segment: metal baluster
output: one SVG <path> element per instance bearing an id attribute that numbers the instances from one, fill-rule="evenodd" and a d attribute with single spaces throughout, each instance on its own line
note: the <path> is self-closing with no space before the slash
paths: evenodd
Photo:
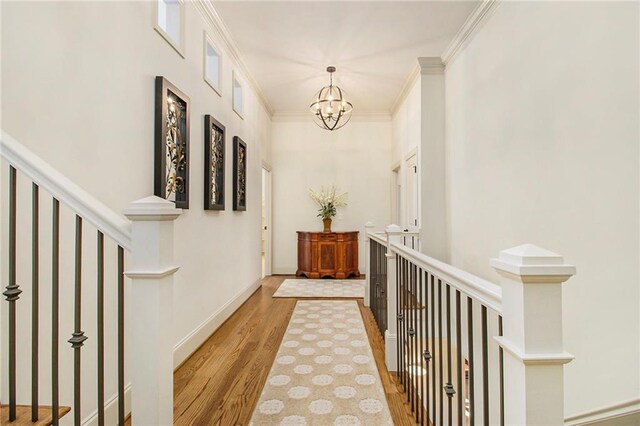
<path id="1" fill-rule="evenodd" d="M 404 291 L 405 269 L 405 259 L 401 257 L 400 287 L 399 298 L 400 303 L 400 307 L 399 311 L 400 315 L 401 326 L 399 330 L 401 334 L 401 337 L 399 345 L 401 349 L 400 357 L 398 361 L 399 363 L 399 369 L 401 373 L 401 383 L 403 384 L 403 388 L 406 392 L 406 379 L 404 367 L 405 343 L 406 334 L 405 333 L 405 327 L 406 319 L 405 321 L 404 298 Z"/>
<path id="2" fill-rule="evenodd" d="M 124 426 L 125 420 L 125 384 L 124 373 L 125 351 L 124 309 L 124 249 L 120 246 L 118 246 L 118 261 L 118 314 L 118 426 Z"/>
<path id="3" fill-rule="evenodd" d="M 75 249 L 75 291 L 74 314 L 74 331 L 71 338 L 68 341 L 74 350 L 74 425 L 80 426 L 82 421 L 81 416 L 81 349 L 84 343 L 87 338 L 81 328 L 81 294 L 82 272 L 82 218 L 76 214 Z"/>
<path id="4" fill-rule="evenodd" d="M 419 374 L 417 374 L 419 381 L 419 397 L 420 407 L 419 414 L 420 414 L 418 422 L 423 425 L 424 421 L 424 366 L 422 354 L 423 350 L 424 331 L 423 328 L 423 313 L 424 307 L 422 286 L 423 282 L 423 273 L 422 269 L 419 269 L 417 293 L 418 303 L 419 308 L 418 315 L 418 340 L 419 344 L 417 353 L 419 361 Z"/>
<path id="5" fill-rule="evenodd" d="M 452 333 L 451 332 L 451 299 L 450 295 L 451 291 L 450 285 L 446 284 L 446 319 L 447 341 L 447 382 L 444 387 L 445 392 L 447 396 L 448 424 L 450 426 L 452 425 L 453 416 L 452 405 L 452 399 L 455 393 L 455 391 L 452 382 L 452 367 L 451 344 Z"/>
<path id="6" fill-rule="evenodd" d="M 501 346 L 499 349 L 499 369 L 500 391 L 500 425 L 504 426 L 504 368 L 503 349 Z M 499 336 L 503 336 L 503 325 L 502 316 L 499 316 L 498 318 Z"/>
<path id="7" fill-rule="evenodd" d="M 487 318 L 487 309 L 483 304 L 481 308 L 482 336 L 482 359 L 483 381 L 483 420 L 485 425 L 489 425 L 489 390 L 488 367 L 488 341 Z"/>
<path id="8" fill-rule="evenodd" d="M 400 257 L 396 255 L 396 307 L 397 319 L 396 321 L 398 338 L 397 351 L 397 375 L 399 380 L 401 380 L 401 370 L 400 365 L 401 353 L 402 337 L 401 335 L 402 315 L 400 307 L 400 276 L 401 278 L 400 269 L 401 262 Z"/>
<path id="9" fill-rule="evenodd" d="M 461 292 L 456 289 L 456 325 L 457 367 L 457 388 L 458 390 L 457 405 L 458 426 L 463 426 L 463 404 L 464 400 L 463 381 L 462 341 L 461 318 Z"/>
<path id="10" fill-rule="evenodd" d="M 403 298 L 403 361 L 404 383 L 405 394 L 406 394 L 408 398 L 408 384 L 409 386 L 408 379 L 407 363 L 406 361 L 408 354 L 408 333 L 409 313 L 407 307 L 407 292 L 408 270 L 408 263 L 407 259 L 403 259 L 403 292 L 402 290 Z"/>
<path id="11" fill-rule="evenodd" d="M 39 188 L 37 184 L 32 183 L 32 372 L 31 379 L 32 403 L 31 412 L 32 422 L 38 421 L 38 407 L 39 403 L 38 399 L 39 393 L 39 367 L 38 363 L 39 353 Z"/>
<path id="12" fill-rule="evenodd" d="M 409 389 L 408 398 L 410 405 L 411 411 L 414 412 L 414 378 L 412 372 L 412 370 L 415 366 L 413 362 L 414 344 L 414 318 L 413 297 L 413 285 L 414 265 L 410 262 L 409 265 L 408 297 L 407 299 L 408 305 L 407 309 L 409 321 L 408 322 L 408 368 Z"/>
<path id="13" fill-rule="evenodd" d="M 438 353 L 439 380 L 438 384 L 439 396 L 439 411 L 442 425 L 444 418 L 444 408 L 443 389 L 444 380 L 443 367 L 443 325 L 443 318 L 442 289 L 442 281 L 438 278 L 438 346 L 439 344 Z"/>
<path id="14" fill-rule="evenodd" d="M 59 240 L 59 201 L 53 198 L 52 228 L 52 425 L 57 426 L 59 423 L 59 375 L 58 361 L 59 349 Z"/>
<path id="15" fill-rule="evenodd" d="M 98 422 L 99 426 L 104 426 L 105 422 L 105 418 L 104 407 L 105 403 L 104 398 L 104 235 L 101 231 L 97 231 L 97 354 L 98 358 L 97 362 L 98 370 Z"/>
<path id="16" fill-rule="evenodd" d="M 382 298 L 382 306 L 381 323 L 383 324 L 383 328 L 382 332 L 383 338 L 388 327 L 388 304 L 387 283 L 388 279 L 387 274 L 387 262 L 386 253 L 387 255 L 386 247 L 380 244 L 381 260 L 381 268 Z"/>
<path id="17" fill-rule="evenodd" d="M 22 291 L 16 281 L 16 212 L 17 208 L 16 195 L 16 169 L 10 165 L 9 182 L 9 245 L 8 249 L 9 253 L 9 263 L 8 268 L 9 282 L 3 294 L 9 303 L 9 351 L 8 355 L 9 371 L 9 420 L 12 421 L 16 420 L 16 338 L 16 303 Z"/>
<path id="18" fill-rule="evenodd" d="M 467 296 L 467 322 L 468 344 L 469 384 L 469 425 L 472 426 L 475 424 L 475 411 L 474 388 L 474 366 L 473 333 L 473 303 L 471 298 Z"/>
<path id="19" fill-rule="evenodd" d="M 436 405 L 437 403 L 437 395 L 436 391 L 437 387 L 436 368 L 436 361 L 434 358 L 436 355 L 436 342 L 435 323 L 436 325 L 435 316 L 435 277 L 431 275 L 431 326 L 432 345 L 431 360 L 432 372 L 431 381 L 432 387 L 433 405 L 432 410 L 433 424 L 436 425 L 437 415 Z"/>
<path id="20" fill-rule="evenodd" d="M 426 420 L 426 424 L 429 425 L 431 410 L 429 403 L 430 399 L 430 383 L 432 379 L 430 371 L 429 371 L 431 356 L 429 344 L 429 316 L 430 312 L 429 305 L 429 279 L 430 275 L 427 271 L 425 274 L 425 304 L 424 302 L 425 310 L 424 314 L 425 318 L 425 349 L 423 353 L 423 357 L 425 361 L 425 367 L 424 372 L 426 380 L 425 387 L 425 392 Z"/>

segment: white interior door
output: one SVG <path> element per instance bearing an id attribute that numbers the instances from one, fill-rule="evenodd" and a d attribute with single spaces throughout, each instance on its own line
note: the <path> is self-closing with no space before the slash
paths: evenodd
<path id="1" fill-rule="evenodd" d="M 414 230 L 418 228 L 419 224 L 418 213 L 418 184 L 417 161 L 417 155 L 414 154 L 406 160 L 406 174 L 405 172 L 406 180 L 406 206 L 405 227 L 410 230 Z"/>
<path id="2" fill-rule="evenodd" d="M 271 234 L 271 215 L 272 211 L 271 200 L 271 191 L 272 187 L 271 176 L 271 171 L 267 168 L 263 166 L 262 171 L 262 211 L 261 232 L 262 236 L 261 240 L 262 278 L 271 274 Z"/>

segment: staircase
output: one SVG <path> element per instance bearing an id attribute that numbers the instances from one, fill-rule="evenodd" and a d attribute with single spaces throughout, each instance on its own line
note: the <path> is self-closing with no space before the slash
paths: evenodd
<path id="1" fill-rule="evenodd" d="M 2 424 L 58 425 L 63 416 L 70 413 L 74 425 L 89 424 L 123 424 L 131 412 L 133 424 L 161 425 L 173 423 L 173 344 L 170 337 L 173 275 L 179 268 L 173 261 L 173 222 L 182 212 L 171 202 L 152 196 L 132 202 L 122 215 L 117 214 L 53 168 L 3 131 L 0 146 L 2 162 L 2 252 L 1 263 L 4 301 L 0 306 L 2 312 L 0 361 L 2 368 L 0 393 Z"/>

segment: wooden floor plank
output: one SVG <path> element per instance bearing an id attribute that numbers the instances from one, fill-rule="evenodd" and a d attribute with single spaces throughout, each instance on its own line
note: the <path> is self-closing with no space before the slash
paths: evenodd
<path id="1" fill-rule="evenodd" d="M 273 293 L 287 277 L 273 276 L 264 279 L 261 287 L 188 359 L 176 371 L 174 377 L 174 425 L 248 425 L 298 299 L 290 298 L 272 298 Z M 409 406 L 394 374 L 387 372 L 384 361 L 384 343 L 371 312 L 360 300 L 359 304 L 394 423 L 398 425 L 415 425 Z"/>
<path id="2" fill-rule="evenodd" d="M 34 422 L 31 421 L 31 405 L 20 405 L 16 406 L 16 413 L 17 417 L 14 422 L 9 422 L 9 405 L 0 405 L 0 425 L 23 426 L 47 426 L 52 424 L 53 420 L 53 411 L 51 406 L 42 406 L 38 407 L 38 421 Z M 59 419 L 63 417 L 71 411 L 70 407 L 62 406 L 64 407 L 59 407 L 58 414 Z"/>

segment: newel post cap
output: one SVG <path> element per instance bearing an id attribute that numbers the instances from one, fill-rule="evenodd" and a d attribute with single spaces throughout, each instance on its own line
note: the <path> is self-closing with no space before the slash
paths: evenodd
<path id="1" fill-rule="evenodd" d="M 402 228 L 399 226 L 395 224 L 391 224 L 385 228 L 385 232 L 388 234 L 398 234 L 402 233 Z"/>
<path id="2" fill-rule="evenodd" d="M 565 264 L 562 256 L 558 254 L 532 244 L 525 244 L 501 251 L 498 258 L 491 259 L 490 264 L 500 274 L 511 277 L 520 277 L 521 281 L 526 282 L 555 283 L 562 282 L 567 280 L 576 273 L 576 269 L 574 265 Z"/>
<path id="3" fill-rule="evenodd" d="M 161 221 L 174 220 L 181 215 L 183 209 L 176 208 L 174 203 L 153 195 L 131 202 L 128 207 L 123 210 L 123 214 L 132 221 Z"/>
<path id="4" fill-rule="evenodd" d="M 368 221 L 367 223 L 366 221 L 365 228 L 372 228 L 374 227 L 374 223 L 370 221 Z"/>

